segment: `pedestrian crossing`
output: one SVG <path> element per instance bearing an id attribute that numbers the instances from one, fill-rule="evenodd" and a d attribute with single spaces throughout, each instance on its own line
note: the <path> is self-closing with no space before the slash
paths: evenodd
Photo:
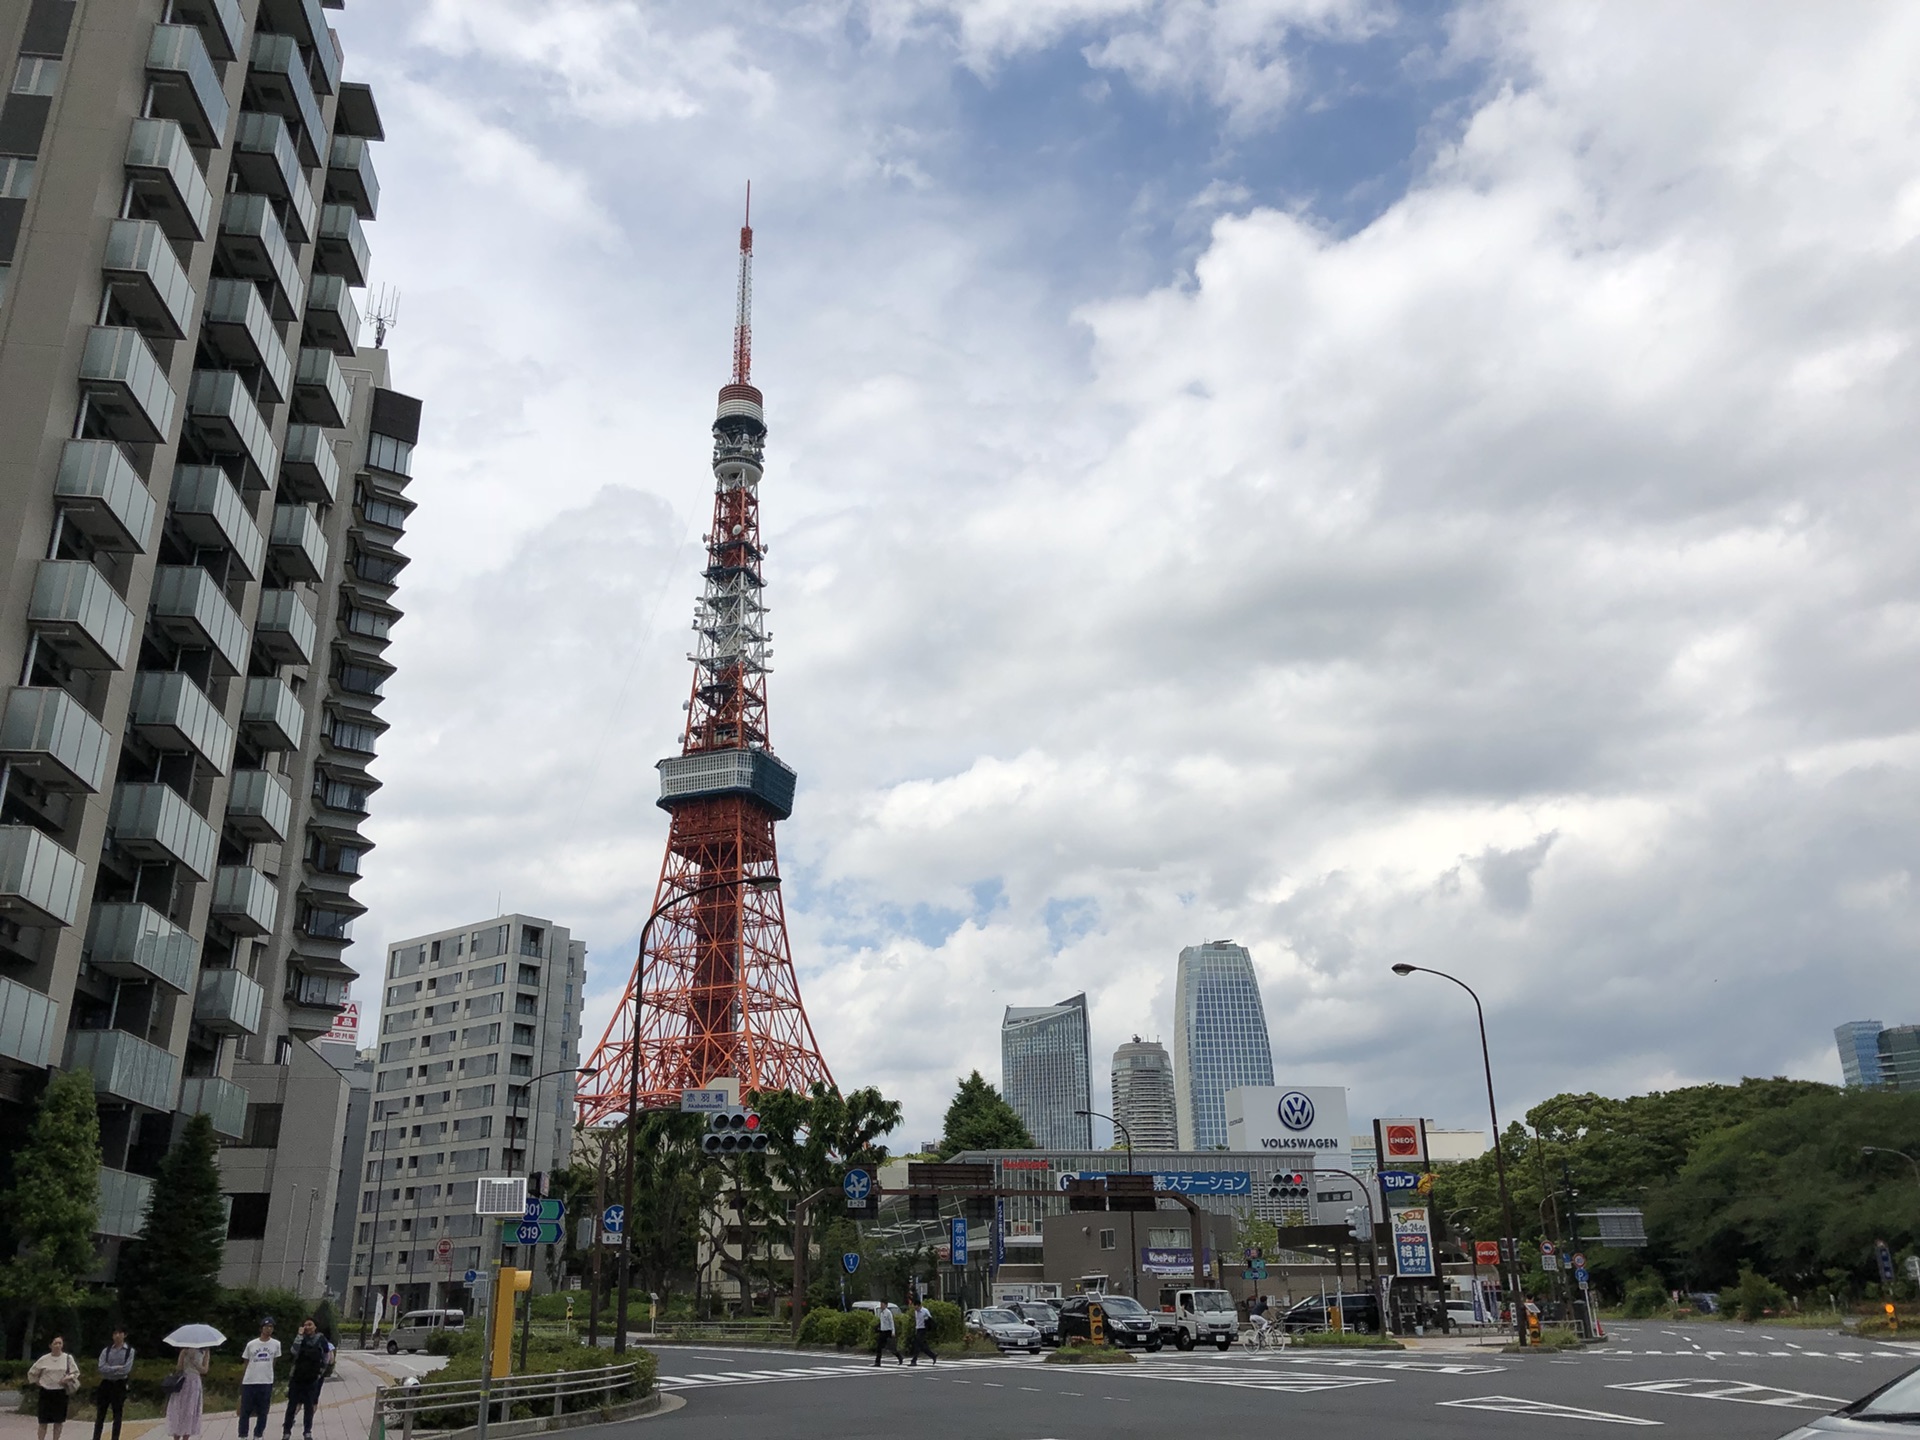
<path id="1" fill-rule="evenodd" d="M 695 1370 L 690 1366 L 676 1366 L 676 1373 L 656 1376 L 656 1387 L 663 1390 L 693 1390 L 725 1386 L 841 1379 L 935 1369 L 946 1372 L 1033 1365 L 1030 1360 L 993 1357 L 976 1359 L 947 1359 L 922 1367 L 889 1363 L 876 1367 L 870 1362 L 851 1362 L 758 1369 Z"/>

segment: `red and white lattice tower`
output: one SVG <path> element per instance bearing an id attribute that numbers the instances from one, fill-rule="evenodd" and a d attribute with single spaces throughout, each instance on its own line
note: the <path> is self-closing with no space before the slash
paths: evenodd
<path id="1" fill-rule="evenodd" d="M 589 1063 L 598 1073 L 582 1084 L 577 1097 L 581 1122 L 595 1125 L 627 1111 L 634 1066 L 640 1109 L 676 1108 L 682 1090 L 737 1076 L 742 1090 L 806 1090 L 814 1081 L 832 1082 L 799 996 L 779 889 L 775 826 L 791 813 L 796 775 L 771 750 L 766 692 L 769 653 L 758 504 L 765 434 L 761 393 L 751 382 L 751 211 L 740 233 L 739 283 L 732 380 L 721 389 L 713 430 L 714 520 L 707 541 L 706 585 L 695 610 L 694 673 L 680 755 L 659 762 L 662 806 L 672 817 L 655 903 L 659 914 L 627 989 Z M 645 972 L 638 1035 L 633 1034 L 634 988 Z"/>

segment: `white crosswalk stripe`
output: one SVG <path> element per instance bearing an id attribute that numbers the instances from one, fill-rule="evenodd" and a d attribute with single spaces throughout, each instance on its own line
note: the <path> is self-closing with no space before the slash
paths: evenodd
<path id="1" fill-rule="evenodd" d="M 1826 1412 L 1843 1403 L 1845 1399 L 1752 1383 L 1696 1378 L 1624 1382 L 1608 1385 L 1610 1389 L 1748 1404 Z"/>
<path id="2" fill-rule="evenodd" d="M 964 1371 L 1029 1364 L 1027 1360 L 1004 1358 L 944 1360 L 933 1366 L 922 1367 L 849 1363 L 750 1370 L 708 1371 L 687 1370 L 681 1373 L 658 1375 L 656 1383 L 662 1390 L 688 1390 L 733 1385 L 761 1384 L 882 1375 L 924 1369 Z"/>
<path id="3" fill-rule="evenodd" d="M 1438 1402 L 1443 1407 L 1493 1411 L 1545 1418 L 1586 1420 L 1601 1423 L 1642 1427 L 1663 1425 L 1662 1421 L 1608 1412 L 1592 1410 L 1511 1396 L 1493 1395 Z"/>

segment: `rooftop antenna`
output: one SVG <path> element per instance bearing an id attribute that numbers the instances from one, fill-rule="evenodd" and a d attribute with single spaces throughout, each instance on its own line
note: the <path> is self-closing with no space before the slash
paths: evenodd
<path id="1" fill-rule="evenodd" d="M 740 231 L 740 247 L 732 380 L 733 384 L 751 384 L 751 275 L 752 265 L 751 182 L 747 181 L 745 218 Z"/>
<path id="2" fill-rule="evenodd" d="M 375 324 L 375 348 L 383 348 L 388 331 L 397 325 L 400 306 L 400 292 L 383 285 L 373 300 L 369 313 Z"/>

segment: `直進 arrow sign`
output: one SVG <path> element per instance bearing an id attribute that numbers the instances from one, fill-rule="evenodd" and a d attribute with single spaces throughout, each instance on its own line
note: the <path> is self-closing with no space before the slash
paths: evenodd
<path id="1" fill-rule="evenodd" d="M 872 1189 L 872 1177 L 867 1170 L 860 1168 L 848 1169 L 843 1179 L 843 1190 L 848 1204 L 861 1205 L 865 1204 Z"/>

